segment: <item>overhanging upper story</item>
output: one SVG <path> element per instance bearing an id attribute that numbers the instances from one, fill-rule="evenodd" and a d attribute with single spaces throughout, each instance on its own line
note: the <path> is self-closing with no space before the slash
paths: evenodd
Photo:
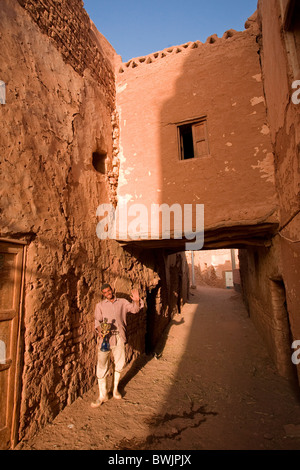
<path id="1" fill-rule="evenodd" d="M 172 48 L 144 57 L 134 59 L 120 66 L 117 71 L 117 108 L 119 123 L 119 174 L 117 194 L 119 207 L 127 208 L 128 223 L 135 221 L 135 240 L 120 231 L 119 240 L 128 243 L 141 243 L 145 246 L 165 246 L 177 249 L 184 246 L 184 237 L 175 236 L 181 227 L 184 236 L 184 220 L 181 224 L 172 216 L 164 234 L 161 222 L 155 234 L 151 225 L 151 214 L 154 208 L 163 204 L 169 209 L 180 205 L 184 219 L 184 207 L 190 206 L 194 212 L 192 230 L 196 230 L 195 206 L 203 204 L 204 210 L 205 247 L 228 246 L 240 246 L 251 243 L 263 243 L 277 228 L 277 204 L 274 173 L 274 160 L 266 114 L 265 102 L 257 42 L 258 29 L 254 18 L 248 22 L 246 30 L 242 32 L 228 31 L 222 39 L 212 36 L 204 45 L 198 42 Z M 138 213 L 138 207 L 146 207 L 144 215 Z M 145 224 L 138 225 L 139 220 L 147 220 Z M 152 225 L 159 223 L 153 219 Z"/>

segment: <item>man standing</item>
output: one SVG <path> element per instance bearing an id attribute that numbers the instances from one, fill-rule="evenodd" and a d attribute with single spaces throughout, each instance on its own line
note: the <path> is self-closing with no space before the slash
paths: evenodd
<path id="1" fill-rule="evenodd" d="M 97 376 L 99 389 L 99 398 L 90 405 L 94 408 L 97 407 L 108 400 L 107 385 L 107 377 L 109 369 L 109 362 L 110 356 L 112 353 L 114 364 L 113 398 L 121 399 L 122 397 L 118 390 L 118 386 L 121 372 L 125 364 L 126 323 L 126 317 L 127 313 L 131 313 L 136 314 L 143 308 L 144 304 L 140 297 L 137 289 L 133 289 L 131 295 L 132 303 L 122 298 L 116 298 L 110 285 L 105 283 L 101 288 L 102 293 L 105 299 L 97 304 L 95 310 L 95 327 L 99 337 L 98 346 Z M 101 328 L 101 324 L 106 319 L 111 326 L 109 339 L 110 351 L 101 351 L 102 337 Z"/>

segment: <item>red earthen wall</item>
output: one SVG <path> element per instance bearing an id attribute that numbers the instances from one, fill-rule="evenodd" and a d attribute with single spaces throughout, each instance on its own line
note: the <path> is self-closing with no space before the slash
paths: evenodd
<path id="1" fill-rule="evenodd" d="M 103 282 L 110 282 L 119 294 L 128 295 L 133 287 L 138 288 L 143 300 L 151 288 L 158 286 L 171 298 L 173 294 L 166 284 L 166 255 L 163 262 L 157 263 L 152 253 L 145 255 L 137 251 L 126 251 L 114 241 L 98 239 L 96 235 L 97 218 L 96 211 L 100 204 L 115 200 L 115 188 L 109 177 L 113 169 L 113 155 L 117 144 L 118 124 L 114 111 L 115 101 L 114 67 L 118 57 L 112 48 L 89 21 L 80 1 L 32 1 L 2 0 L 0 21 L 1 49 L 0 77 L 6 84 L 6 104 L 1 106 L 0 132 L 1 136 L 0 149 L 2 167 L 1 196 L 1 237 L 27 242 L 23 313 L 21 334 L 22 358 L 21 404 L 19 424 L 19 439 L 31 435 L 50 420 L 68 404 L 91 387 L 95 381 L 96 347 L 94 328 L 94 307 L 100 298 L 100 287 Z M 146 310 L 128 320 L 129 338 L 127 348 L 127 359 L 131 360 L 145 350 Z M 106 175 L 97 172 L 92 164 L 92 153 L 98 151 L 106 151 Z M 158 324 L 158 335 L 177 309 L 166 307 L 168 299 L 162 298 L 162 320 Z"/>
<path id="2" fill-rule="evenodd" d="M 254 255 L 251 250 L 244 254 L 244 261 L 242 267 L 244 289 L 251 316 L 269 345 L 273 357 L 283 373 L 286 368 L 282 365 L 287 359 L 291 368 L 292 342 L 300 339 L 300 245 L 299 241 L 300 225 L 299 208 L 300 194 L 299 190 L 300 176 L 299 166 L 300 122 L 300 105 L 295 105 L 292 101 L 292 83 L 297 78 L 294 74 L 295 66 L 292 52 L 289 48 L 289 33 L 283 30 L 283 11 L 278 0 L 260 0 L 258 4 L 259 19 L 261 34 L 259 39 L 265 100 L 267 105 L 267 113 L 273 150 L 274 151 L 275 181 L 279 204 L 279 229 L 269 248 L 255 250 L 257 259 L 256 268 L 250 273 L 248 268 Z M 271 299 L 277 284 L 285 293 L 285 298 L 280 302 L 287 311 L 281 325 L 276 323 L 275 315 L 278 310 Z M 290 332 L 288 339 L 284 342 L 282 337 L 286 336 L 287 327 Z M 289 2 L 285 1 L 281 4 L 286 6 Z"/>
<path id="3" fill-rule="evenodd" d="M 153 203 L 205 204 L 205 229 L 252 224 L 264 221 L 277 221 L 277 203 L 274 187 L 274 164 L 269 129 L 267 122 L 257 43 L 257 23 L 250 20 L 248 29 L 243 32 L 232 32 L 221 38 L 213 38 L 204 43 L 189 43 L 140 58 L 133 59 L 117 69 L 117 107 L 120 124 L 120 173 L 118 191 L 118 199 L 149 205 Z M 177 126 L 179 122 L 202 117 L 207 116 L 209 155 L 196 159 L 181 161 L 179 157 Z"/>
<path id="4" fill-rule="evenodd" d="M 24 349 L 19 437 L 28 436 L 49 421 L 68 403 L 92 386 L 95 376 L 95 340 L 93 320 L 95 303 L 100 300 L 100 283 L 109 281 L 121 295 L 128 295 L 132 287 L 137 287 L 145 301 L 151 292 L 155 292 L 152 341 L 155 345 L 161 333 L 188 295 L 187 266 L 183 255 L 168 256 L 162 249 L 156 258 L 153 252 L 133 247 L 124 249 L 114 241 L 100 241 L 96 236 L 96 210 L 99 204 L 123 199 L 149 205 L 154 202 L 205 204 L 205 228 L 258 224 L 265 221 L 280 223 L 279 233 L 262 247 L 252 247 L 241 253 L 241 271 L 245 297 L 251 316 L 268 345 L 274 360 L 283 374 L 289 374 L 289 324 L 294 339 L 300 339 L 299 216 L 299 110 L 291 101 L 292 70 L 281 31 L 279 3 L 275 0 L 260 0 L 258 7 L 263 36 L 253 18 L 248 23 L 246 32 L 229 32 L 221 39 L 210 37 L 206 44 L 190 43 L 121 64 L 118 55 L 91 23 L 79 0 L 54 2 L 50 0 L 1 0 L 1 48 L 0 79 L 6 83 L 7 102 L 1 109 L 0 132 L 0 150 L 3 172 L 1 191 L 1 237 L 27 241 L 24 306 L 21 336 Z M 177 123 L 207 115 L 210 156 L 190 161 L 180 161 L 178 156 Z M 144 350 L 147 325 L 147 310 L 138 315 L 129 317 L 127 355 L 129 361 Z M 97 172 L 92 164 L 92 153 L 98 151 L 107 153 L 105 176 Z M 288 316 L 281 316 L 276 286 L 285 289 Z M 114 70 L 117 70 L 117 95 L 115 91 Z"/>

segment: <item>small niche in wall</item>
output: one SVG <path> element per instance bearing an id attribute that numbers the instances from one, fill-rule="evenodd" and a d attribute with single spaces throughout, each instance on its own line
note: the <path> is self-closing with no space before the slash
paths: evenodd
<path id="1" fill-rule="evenodd" d="M 100 152 L 97 151 L 92 154 L 92 163 L 95 170 L 99 173 L 104 175 L 106 171 L 106 167 L 105 162 L 107 155 L 107 153 L 105 152 L 100 151 Z"/>

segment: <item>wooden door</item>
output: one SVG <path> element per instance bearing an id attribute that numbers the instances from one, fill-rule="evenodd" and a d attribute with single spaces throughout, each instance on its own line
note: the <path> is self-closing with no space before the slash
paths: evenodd
<path id="1" fill-rule="evenodd" d="M 4 450 L 11 448 L 13 440 L 14 422 L 16 407 L 16 383 L 18 370 L 17 366 L 19 337 L 20 315 L 20 303 L 23 263 L 23 253 L 24 247 L 13 243 L 0 241 L 0 449 Z"/>

